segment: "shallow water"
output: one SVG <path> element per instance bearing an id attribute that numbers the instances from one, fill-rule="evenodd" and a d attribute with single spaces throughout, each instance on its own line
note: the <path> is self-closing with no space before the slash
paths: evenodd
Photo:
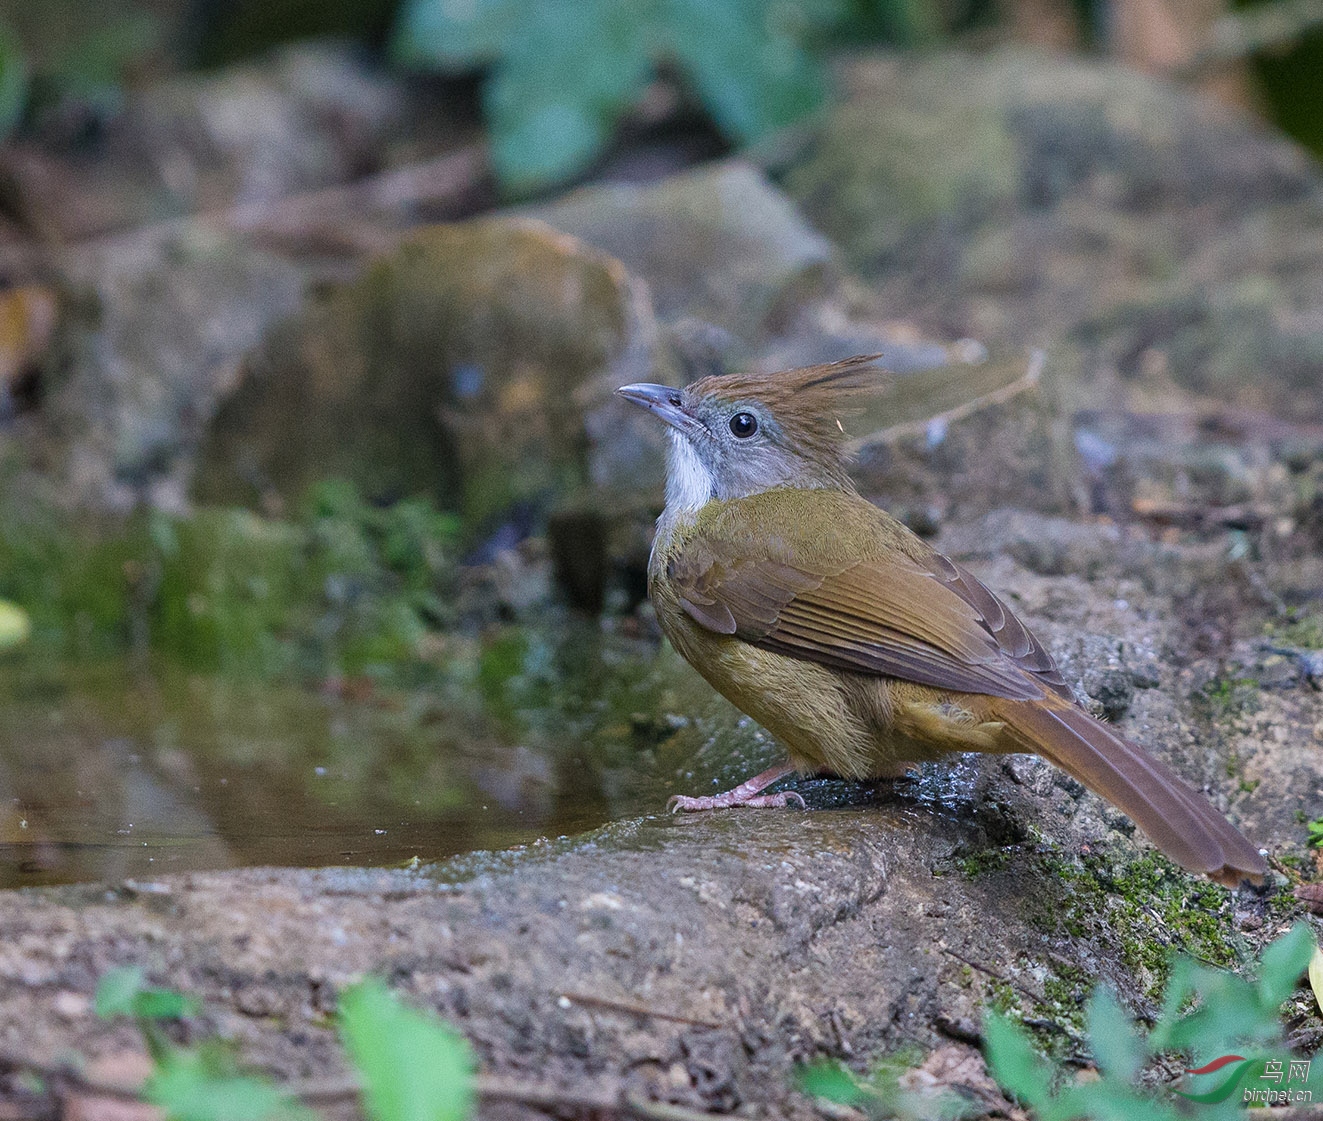
<path id="1" fill-rule="evenodd" d="M 388 865 L 518 845 L 589 829 L 613 818 L 660 811 L 669 792 L 710 790 L 740 780 L 776 756 L 776 749 L 670 654 L 647 643 L 613 641 L 590 628 L 549 637 L 514 632 L 463 651 L 436 678 L 405 688 L 358 681 L 332 687 L 208 677 L 160 666 L 134 669 L 123 661 L 71 666 L 12 656 L 0 662 L 0 887 L 83 881 L 143 880 L 166 873 L 247 865 Z"/>

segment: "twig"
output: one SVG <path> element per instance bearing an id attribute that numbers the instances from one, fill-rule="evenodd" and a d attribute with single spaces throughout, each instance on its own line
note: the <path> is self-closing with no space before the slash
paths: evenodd
<path id="1" fill-rule="evenodd" d="M 622 1097 L 621 1103 L 627 1115 L 647 1121 L 710 1121 L 719 1115 L 704 1111 L 694 1110 L 669 1103 L 646 1099 L 636 1094 L 628 1093 Z"/>
<path id="2" fill-rule="evenodd" d="M 480 181 L 488 167 L 487 145 L 474 143 L 426 162 L 389 171 L 351 183 L 288 196 L 267 202 L 245 204 L 217 213 L 196 215 L 196 220 L 219 224 L 241 231 L 287 232 L 290 226 L 302 226 L 312 222 L 319 225 L 349 216 L 360 217 L 366 212 L 390 212 L 426 204 L 455 202 Z"/>
<path id="3" fill-rule="evenodd" d="M 58 246 L 66 252 L 114 254 L 123 246 L 176 237 L 200 228 L 217 227 L 260 236 L 286 236 L 311 229 L 332 230 L 344 238 L 348 224 L 362 221 L 366 214 L 387 214 L 425 205 L 432 208 L 447 207 L 455 218 L 463 212 L 463 198 L 480 184 L 488 172 L 487 144 L 476 142 L 426 162 L 378 174 L 351 183 L 288 195 L 280 198 L 183 215 L 159 222 L 114 230 Z M 6 257 L 0 253 L 0 266 Z"/>
<path id="4" fill-rule="evenodd" d="M 1026 987 L 998 972 L 988 967 L 966 958 L 957 952 L 948 948 L 944 948 L 943 952 L 973 969 L 1013 987 L 1037 1004 L 1045 1004 L 1045 996 L 1035 993 Z"/>
<path id="5" fill-rule="evenodd" d="M 1217 525 L 1234 528 L 1252 528 L 1264 524 L 1272 515 L 1271 508 L 1244 503 L 1228 506 L 1212 507 L 1199 504 L 1137 497 L 1131 503 L 1132 512 L 1138 517 L 1161 524 L 1199 526 Z"/>
<path id="6" fill-rule="evenodd" d="M 1205 42 L 1190 60 L 1175 70 L 1175 76 L 1184 79 L 1192 78 L 1211 68 L 1240 60 L 1251 55 L 1291 45 L 1308 33 L 1323 25 L 1323 0 L 1277 0 L 1271 3 L 1224 14 L 1211 25 Z"/>
<path id="7" fill-rule="evenodd" d="M 595 1091 L 568 1091 L 559 1086 L 480 1074 L 474 1078 L 477 1098 L 486 1101 L 505 1101 L 543 1109 L 571 1109 L 639 1118 L 643 1121 L 710 1121 L 715 1115 L 604 1088 Z M 58 1086 L 62 1084 L 89 1095 L 135 1102 L 141 1101 L 141 1087 L 132 1087 L 87 1075 L 69 1062 L 50 1062 L 0 1049 L 0 1067 L 28 1072 Z M 308 1105 L 329 1105 L 356 1099 L 361 1089 L 360 1081 L 351 1074 L 339 1077 L 293 1081 L 277 1084 L 278 1090 Z"/>
<path id="8" fill-rule="evenodd" d="M 1036 348 L 1031 354 L 1027 369 L 1021 377 L 1003 386 L 929 417 L 905 422 L 880 430 L 858 440 L 852 441 L 853 446 L 863 443 L 887 442 L 910 437 L 924 435 L 937 427 L 944 428 L 981 410 L 1001 404 L 1037 386 L 1045 363 L 1045 352 Z"/>
<path id="9" fill-rule="evenodd" d="M 557 995 L 573 1003 L 623 1012 L 634 1015 L 716 1029 L 728 1026 L 720 1022 L 691 1017 L 680 1014 L 666 1012 L 635 1004 L 584 994 L 569 992 L 561 992 Z"/>

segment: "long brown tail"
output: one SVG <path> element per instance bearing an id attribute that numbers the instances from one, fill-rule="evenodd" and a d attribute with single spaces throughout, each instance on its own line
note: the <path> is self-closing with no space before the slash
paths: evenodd
<path id="1" fill-rule="evenodd" d="M 994 718 L 1004 722 L 1012 738 L 1026 750 L 1039 754 L 1126 813 L 1165 854 L 1185 868 L 1232 887 L 1246 878 L 1259 883 L 1268 869 L 1258 850 L 1191 786 L 1137 746 L 1072 704 L 1049 701 L 997 701 Z"/>

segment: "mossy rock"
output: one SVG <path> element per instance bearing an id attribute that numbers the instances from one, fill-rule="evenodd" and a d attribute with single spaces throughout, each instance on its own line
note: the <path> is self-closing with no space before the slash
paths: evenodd
<path id="1" fill-rule="evenodd" d="M 558 497 L 606 476 L 637 474 L 640 486 L 660 478 L 660 437 L 611 398 L 615 385 L 649 375 L 655 331 L 646 300 L 617 261 L 535 221 L 497 219 L 428 228 L 373 266 L 359 281 L 336 291 L 277 332 L 246 364 L 239 384 L 211 425 L 193 487 L 199 500 L 287 507 L 319 479 L 331 476 L 349 480 L 374 502 L 422 493 L 477 527 L 519 508 L 547 509 Z"/>

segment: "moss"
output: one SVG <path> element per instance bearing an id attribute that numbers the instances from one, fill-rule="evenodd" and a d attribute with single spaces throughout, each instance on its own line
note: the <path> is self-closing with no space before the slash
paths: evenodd
<path id="1" fill-rule="evenodd" d="M 1256 711 L 1259 704 L 1259 683 L 1252 678 L 1241 676 L 1216 678 L 1206 684 L 1193 698 L 1197 712 L 1205 719 L 1213 723 L 1224 723 L 1246 713 Z"/>
<path id="2" fill-rule="evenodd" d="M 20 605 L 33 620 L 33 645 L 67 657 L 99 656 L 133 649 L 156 652 L 190 668 L 256 676 L 292 671 L 316 675 L 366 673 L 413 659 L 427 630 L 448 619 L 447 596 L 453 580 L 455 521 L 423 502 L 409 499 L 387 508 L 371 507 L 344 484 L 326 484 L 294 520 L 279 521 L 232 509 L 208 509 L 182 519 L 154 513 L 97 522 L 33 501 L 0 503 L 0 597 Z"/>
<path id="3" fill-rule="evenodd" d="M 1210 964 L 1226 966 L 1238 963 L 1245 945 L 1231 922 L 1233 894 L 1224 887 L 1190 876 L 1159 855 L 1151 853 L 1131 863 L 1117 866 L 1096 855 L 1075 863 L 1053 856 L 1044 857 L 1047 871 L 1065 885 L 1061 895 L 1034 913 L 1035 924 L 1051 933 L 1077 938 L 1099 938 L 1117 946 L 1120 958 L 1148 996 L 1156 999 L 1165 983 L 1172 951 L 1184 952 Z"/>
<path id="4" fill-rule="evenodd" d="M 1006 849 L 988 849 L 953 858 L 952 862 L 961 875 L 970 879 L 1004 868 L 1009 863 L 1010 855 Z"/>
<path id="5" fill-rule="evenodd" d="M 1020 998 L 1014 986 L 1001 978 L 985 977 L 986 1004 L 1000 1013 L 1020 1018 Z"/>
<path id="6" fill-rule="evenodd" d="M 1292 608 L 1285 622 L 1269 622 L 1264 629 L 1265 635 L 1281 645 L 1309 649 L 1323 649 L 1323 618 L 1317 614 Z"/>

